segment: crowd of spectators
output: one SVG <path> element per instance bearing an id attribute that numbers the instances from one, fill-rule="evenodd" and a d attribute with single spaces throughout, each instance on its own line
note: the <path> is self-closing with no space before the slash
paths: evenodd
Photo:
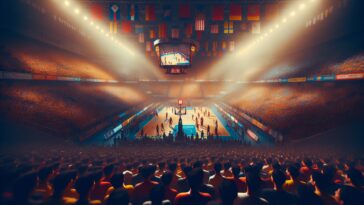
<path id="1" fill-rule="evenodd" d="M 1 196 L 0 204 L 17 204 L 21 205 L 34 204 L 132 204 L 136 205 L 173 204 L 179 205 L 186 204 L 230 204 L 283 205 L 287 204 L 308 205 L 360 205 L 364 200 L 364 188 L 363 180 L 364 162 L 361 154 L 354 155 L 320 150 L 303 150 L 290 148 L 274 149 L 243 148 L 234 144 L 201 146 L 171 145 L 153 144 L 143 143 L 112 148 L 68 146 L 48 147 L 17 147 L 17 151 L 3 151 L 0 158 Z"/>

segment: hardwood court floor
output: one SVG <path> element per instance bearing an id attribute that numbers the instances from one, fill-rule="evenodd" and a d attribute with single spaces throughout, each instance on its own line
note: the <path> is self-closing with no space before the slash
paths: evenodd
<path id="1" fill-rule="evenodd" d="M 216 119 L 218 122 L 218 136 L 222 136 L 226 137 L 230 135 L 221 122 L 211 110 L 207 107 L 188 107 L 186 115 L 182 116 L 183 125 L 196 125 L 196 118 L 200 113 L 200 118 L 203 117 L 204 119 L 204 124 L 202 127 L 200 124 L 200 120 L 198 120 L 199 127 L 195 129 L 198 133 L 200 137 L 203 129 L 205 137 L 207 134 L 207 126 L 210 125 L 210 132 L 214 134 Z M 159 125 L 159 134 L 162 135 L 161 126 L 163 122 L 164 131 L 167 136 L 169 132 L 174 133 L 173 129 L 178 125 L 178 119 L 179 117 L 172 112 L 173 107 L 165 107 L 158 112 L 158 117 L 155 116 L 152 120 L 145 125 L 143 129 L 145 135 L 149 136 L 157 136 L 156 126 Z M 169 125 L 169 118 L 172 117 L 172 126 Z M 141 136 L 141 129 L 136 136 L 139 137 Z M 205 110 L 206 113 L 210 112 L 210 117 L 208 117 L 208 114 L 204 115 Z M 166 114 L 167 113 L 168 117 L 166 120 Z M 193 115 L 193 120 L 192 118 Z"/>

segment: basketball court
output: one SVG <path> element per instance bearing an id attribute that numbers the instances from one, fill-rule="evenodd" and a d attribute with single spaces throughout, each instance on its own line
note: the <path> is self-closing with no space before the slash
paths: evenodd
<path id="1" fill-rule="evenodd" d="M 208 107 L 186 107 L 186 115 L 182 115 L 183 127 L 184 132 L 188 137 L 192 136 L 196 136 L 197 132 L 199 137 L 201 137 L 202 130 L 206 139 L 208 131 L 208 125 L 210 128 L 210 132 L 212 136 L 215 136 L 215 132 L 216 122 L 217 120 L 217 131 L 219 137 L 230 137 L 230 134 L 222 123 L 212 110 Z M 163 109 L 159 110 L 158 114 L 145 125 L 136 135 L 137 138 L 141 137 L 142 131 L 145 136 L 152 137 L 161 136 L 164 132 L 167 136 L 171 132 L 174 136 L 177 132 L 177 129 L 179 116 L 174 113 L 176 107 L 164 107 Z M 203 118 L 203 125 L 201 125 L 201 118 Z M 157 133 L 157 126 L 158 124 L 159 133 Z M 198 118 L 198 122 L 196 125 L 196 118 Z M 164 129 L 161 129 L 163 125 Z"/>

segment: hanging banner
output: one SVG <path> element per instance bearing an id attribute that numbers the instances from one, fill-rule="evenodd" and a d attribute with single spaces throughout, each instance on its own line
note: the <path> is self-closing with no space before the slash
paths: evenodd
<path id="1" fill-rule="evenodd" d="M 247 20 L 254 21 L 259 21 L 260 19 L 260 5 L 258 4 L 250 4 L 252 5 L 248 5 L 248 9 Z"/>
<path id="2" fill-rule="evenodd" d="M 212 12 L 211 10 L 212 16 L 212 20 L 215 21 L 223 21 L 224 19 L 224 5 L 213 5 L 212 8 Z"/>
<path id="3" fill-rule="evenodd" d="M 232 21 L 241 21 L 242 19 L 242 6 L 239 4 L 230 4 L 230 11 L 229 20 Z"/>

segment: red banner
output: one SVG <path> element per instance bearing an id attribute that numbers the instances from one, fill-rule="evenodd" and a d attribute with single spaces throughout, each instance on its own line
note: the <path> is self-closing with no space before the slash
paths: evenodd
<path id="1" fill-rule="evenodd" d="M 191 14 L 190 9 L 190 5 L 188 4 L 181 4 L 180 6 L 179 4 L 178 14 L 180 18 L 190 18 Z"/>
<path id="2" fill-rule="evenodd" d="M 154 5 L 146 5 L 145 12 L 145 21 L 154 21 L 156 20 L 155 9 Z"/>
<path id="3" fill-rule="evenodd" d="M 220 21 L 224 20 L 224 6 L 222 5 L 214 5 L 212 8 L 212 20 L 215 21 Z"/>
<path id="4" fill-rule="evenodd" d="M 132 31 L 132 26 L 131 21 L 126 20 L 122 22 L 121 29 L 123 33 L 131 33 Z"/>
<path id="5" fill-rule="evenodd" d="M 260 20 L 260 5 L 258 4 L 251 4 L 253 5 L 248 5 L 248 11 L 247 20 L 256 21 Z"/>
<path id="6" fill-rule="evenodd" d="M 241 21 L 242 19 L 242 6 L 238 4 L 231 4 L 230 7 L 230 11 L 229 20 L 232 21 Z"/>
<path id="7" fill-rule="evenodd" d="M 90 9 L 91 15 L 93 19 L 98 21 L 102 21 L 104 17 L 103 13 L 103 9 L 102 5 L 98 4 L 92 4 L 90 7 Z"/>

